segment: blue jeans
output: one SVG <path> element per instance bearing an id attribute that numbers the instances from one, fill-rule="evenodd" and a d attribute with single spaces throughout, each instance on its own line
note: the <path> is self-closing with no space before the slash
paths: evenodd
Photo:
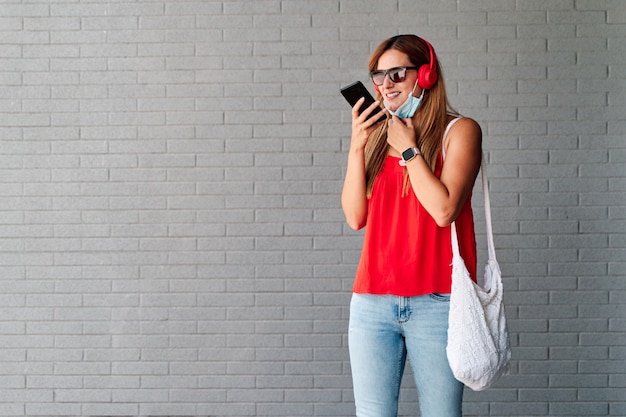
<path id="1" fill-rule="evenodd" d="M 449 301 L 449 295 L 433 294 L 415 297 L 407 297 L 361 294 L 353 294 L 350 309 L 349 334 L 349 348 L 357 417 L 397 417 L 399 392 L 407 354 L 409 358 L 419 397 L 420 415 L 424 417 L 460 417 L 462 413 L 462 399 L 464 386 L 454 378 L 449 366 L 446 353 Z"/>

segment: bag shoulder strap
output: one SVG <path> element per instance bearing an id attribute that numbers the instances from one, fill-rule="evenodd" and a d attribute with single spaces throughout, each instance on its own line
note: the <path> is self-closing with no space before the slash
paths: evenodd
<path id="1" fill-rule="evenodd" d="M 492 224 L 490 201 L 489 193 L 488 180 L 486 170 L 486 165 L 483 154 L 481 161 L 481 172 L 483 192 L 484 202 L 485 215 L 485 219 L 487 235 L 488 247 L 488 251 L 489 261 L 496 261 L 496 257 L 494 241 L 493 237 Z"/>
<path id="2" fill-rule="evenodd" d="M 481 176 L 484 200 L 485 218 L 489 261 L 496 261 L 495 247 L 494 243 L 492 227 L 491 212 L 488 185 L 488 180 L 486 172 L 486 164 L 483 155 L 481 158 Z M 459 253 L 458 239 L 456 228 L 456 222 L 452 222 L 451 226 L 453 255 L 458 257 Z"/>
<path id="3" fill-rule="evenodd" d="M 493 237 L 492 224 L 488 180 L 484 155 L 481 153 L 481 175 L 483 192 L 486 228 L 488 245 L 488 256 L 489 261 L 497 262 L 496 257 L 494 241 Z M 458 257 L 459 253 L 458 240 L 455 221 L 451 225 L 453 255 Z M 444 160 L 446 155 L 443 143 L 450 129 L 461 117 L 457 117 L 448 124 L 444 133 L 442 141 L 442 156 Z"/>
<path id="4" fill-rule="evenodd" d="M 446 155 L 445 144 L 445 140 L 450 130 L 454 124 L 463 118 L 463 117 L 459 116 L 450 121 L 446 127 L 442 139 L 441 150 L 442 154 L 442 158 L 445 160 Z"/>

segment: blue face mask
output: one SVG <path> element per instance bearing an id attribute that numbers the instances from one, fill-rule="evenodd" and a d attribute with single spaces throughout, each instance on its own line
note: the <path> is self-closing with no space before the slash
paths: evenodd
<path id="1" fill-rule="evenodd" d="M 400 118 L 412 118 L 416 112 L 420 105 L 424 95 L 425 89 L 422 90 L 420 97 L 415 97 L 413 94 L 418 84 L 416 80 L 414 88 L 410 95 L 404 103 L 400 106 L 395 111 L 389 110 L 389 113 L 396 116 Z M 384 100 L 384 104 L 387 109 L 389 109 L 388 104 L 386 100 Z"/>

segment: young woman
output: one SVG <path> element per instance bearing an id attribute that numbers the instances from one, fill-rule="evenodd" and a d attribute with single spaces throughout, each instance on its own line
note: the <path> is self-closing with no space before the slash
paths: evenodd
<path id="1" fill-rule="evenodd" d="M 454 378 L 448 364 L 446 350 L 452 253 L 450 223 L 456 224 L 461 253 L 474 280 L 476 276 L 476 249 L 471 201 L 471 193 L 481 162 L 481 129 L 474 120 L 460 117 L 449 104 L 441 71 L 431 44 L 415 35 L 401 35 L 385 40 L 370 56 L 369 68 L 378 101 L 359 113 L 363 98 L 352 109 L 352 133 L 346 173 L 342 194 L 342 206 L 348 225 L 356 230 L 366 227 L 361 259 L 357 269 L 350 309 L 349 344 L 357 417 L 396 417 L 401 380 L 408 355 L 417 387 L 421 417 L 456 417 L 462 415 L 463 385 Z M 365 119 L 382 101 L 387 117 Z"/>

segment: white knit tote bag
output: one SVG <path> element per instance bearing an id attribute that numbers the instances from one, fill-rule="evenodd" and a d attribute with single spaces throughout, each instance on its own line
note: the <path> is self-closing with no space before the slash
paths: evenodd
<path id="1" fill-rule="evenodd" d="M 473 281 L 460 254 L 455 223 L 451 225 L 453 255 L 452 270 L 452 286 L 450 304 L 447 352 L 449 363 L 455 377 L 473 390 L 478 391 L 486 389 L 502 376 L 509 372 L 511 354 L 510 343 L 503 300 L 503 287 L 500 268 L 496 258 L 492 230 L 487 176 L 483 159 L 481 166 L 489 256 L 484 275 L 484 288 Z"/>

